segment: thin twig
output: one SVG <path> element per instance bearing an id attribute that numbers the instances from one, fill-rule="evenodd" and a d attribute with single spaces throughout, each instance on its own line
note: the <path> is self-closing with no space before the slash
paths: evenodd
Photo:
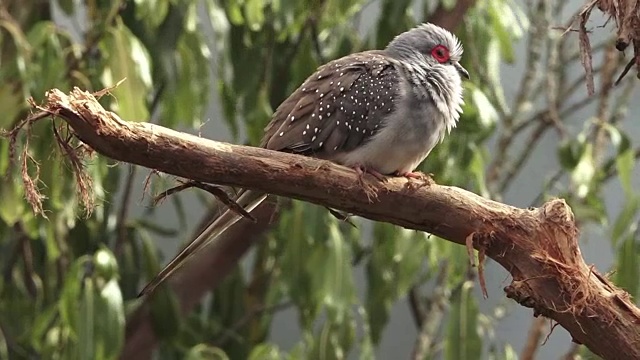
<path id="1" fill-rule="evenodd" d="M 613 87 L 615 72 L 619 63 L 618 51 L 614 46 L 610 46 L 605 52 L 605 57 L 602 70 L 600 74 L 601 87 L 601 91 L 598 97 L 597 119 L 593 130 L 591 139 L 594 145 L 593 150 L 593 158 L 595 164 L 599 164 L 606 145 L 607 135 L 606 125 L 608 124 L 610 108 L 610 100 Z"/>
<path id="2" fill-rule="evenodd" d="M 543 316 L 539 316 L 533 320 L 530 327 L 528 335 L 527 340 L 521 354 L 520 359 L 523 360 L 535 360 L 535 355 L 541 343 L 541 340 L 546 320 Z"/>
<path id="3" fill-rule="evenodd" d="M 560 71 L 560 64 L 559 41 L 553 37 L 548 37 L 548 57 L 546 77 L 546 99 L 548 110 L 548 116 L 546 119 L 557 131 L 558 135 L 562 138 L 566 137 L 566 131 L 559 115 L 560 99 L 559 95 L 560 87 L 559 83 L 563 83 L 564 77 L 564 71 Z"/>
<path id="4" fill-rule="evenodd" d="M 544 195 L 548 189 L 549 189 L 556 185 L 560 180 L 565 173 L 566 172 L 562 169 L 558 169 L 543 188 L 529 205 L 529 207 L 533 207 L 542 202 Z"/>
<path id="5" fill-rule="evenodd" d="M 551 120 L 540 121 L 538 125 L 530 135 L 521 150 L 518 156 L 515 157 L 515 162 L 510 163 L 507 169 L 504 170 L 505 175 L 499 185 L 499 189 L 500 193 L 504 193 L 508 188 L 519 172 L 521 171 L 525 164 L 532 154 L 536 144 L 539 142 L 543 134 L 550 128 L 549 123 Z"/>
<path id="6" fill-rule="evenodd" d="M 417 329 L 422 329 L 423 323 L 426 316 L 426 310 L 422 299 L 419 291 L 419 287 L 416 283 L 415 285 L 411 287 L 408 294 L 409 306 L 411 313 Z"/>
<path id="7" fill-rule="evenodd" d="M 549 15 L 547 9 L 547 1 L 539 1 L 535 10 L 530 8 L 530 18 L 533 25 L 528 38 L 529 40 L 526 57 L 525 72 L 520 84 L 515 100 L 514 112 L 504 120 L 507 127 L 512 127 L 524 113 L 532 95 L 532 92 L 540 77 L 542 63 L 541 59 L 544 51 L 544 44 L 548 36 Z"/>
<path id="8" fill-rule="evenodd" d="M 514 104 L 515 104 L 513 112 L 503 118 L 503 127 L 500 132 L 494 159 L 490 164 L 487 171 L 487 182 L 491 189 L 499 180 L 504 166 L 510 159 L 509 154 L 509 150 L 514 139 L 514 127 L 518 127 L 522 122 L 522 117 L 526 112 L 526 108 L 530 103 L 530 99 L 539 77 L 544 40 L 548 37 L 547 30 L 549 19 L 547 18 L 546 5 L 546 1 L 539 1 L 535 10 L 531 6 L 529 9 L 532 26 L 529 32 L 526 59 L 525 72 L 520 83 Z"/>
<path id="9" fill-rule="evenodd" d="M 448 274 L 448 267 L 445 261 L 441 266 L 440 271 L 437 276 L 435 288 L 431 297 L 426 300 L 424 314 L 421 315 L 420 321 L 422 324 L 412 352 L 412 359 L 419 360 L 425 359 L 427 355 L 432 354 L 436 343 L 435 341 L 447 308 L 448 302 L 452 293 L 448 291 L 448 287 L 445 284 Z"/>

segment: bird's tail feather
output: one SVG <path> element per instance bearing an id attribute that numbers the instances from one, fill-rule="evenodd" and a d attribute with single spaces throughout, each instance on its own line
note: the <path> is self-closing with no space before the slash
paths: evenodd
<path id="1" fill-rule="evenodd" d="M 227 209 L 223 214 L 211 222 L 200 234 L 196 239 L 191 242 L 158 273 L 144 288 L 138 296 L 142 296 L 150 293 L 185 263 L 187 259 L 193 255 L 200 249 L 215 242 L 217 237 L 241 219 L 243 216 L 233 211 Z M 267 194 L 262 192 L 250 190 L 242 190 L 235 201 L 248 212 L 252 211 L 266 199 Z"/>

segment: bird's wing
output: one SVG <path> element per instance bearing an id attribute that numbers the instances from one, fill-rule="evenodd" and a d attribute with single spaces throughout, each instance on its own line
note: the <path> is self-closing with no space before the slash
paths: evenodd
<path id="1" fill-rule="evenodd" d="M 312 75 L 286 100 L 279 106 L 265 130 L 262 146 L 270 149 L 298 153 L 330 159 L 333 153 L 348 151 L 362 144 L 372 136 L 383 126 L 382 122 L 386 115 L 395 109 L 394 101 L 399 91 L 398 73 L 392 61 L 380 51 L 368 51 L 347 56 L 323 65 Z"/>

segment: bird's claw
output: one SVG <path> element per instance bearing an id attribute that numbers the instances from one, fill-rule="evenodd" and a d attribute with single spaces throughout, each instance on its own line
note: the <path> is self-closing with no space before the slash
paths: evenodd
<path id="1" fill-rule="evenodd" d="M 361 185 L 364 189 L 370 202 L 372 198 L 377 198 L 377 190 L 374 186 L 369 183 L 365 182 L 365 174 L 367 173 L 371 175 L 381 182 L 387 181 L 387 178 L 382 174 L 372 169 L 368 169 L 361 165 L 353 167 L 358 176 L 358 180 Z"/>
<path id="2" fill-rule="evenodd" d="M 404 186 L 411 190 L 416 190 L 421 188 L 425 186 L 429 186 L 435 183 L 433 179 L 431 174 L 427 174 L 417 171 L 416 172 L 412 172 L 396 173 L 397 176 L 401 176 L 407 178 L 409 181 Z"/>

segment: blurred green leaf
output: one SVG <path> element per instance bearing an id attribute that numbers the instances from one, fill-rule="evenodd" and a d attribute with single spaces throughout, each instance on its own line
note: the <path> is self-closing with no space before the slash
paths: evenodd
<path id="1" fill-rule="evenodd" d="M 65 44 L 69 39 L 69 35 L 59 30 L 59 28 L 53 21 L 41 21 L 34 25 L 27 34 L 27 38 L 32 48 L 32 52 L 30 52 L 30 63 L 32 64 L 28 72 L 27 84 L 29 85 L 30 94 L 38 101 L 43 99 L 45 92 L 54 87 L 63 90 L 68 90 L 66 73 L 67 71 L 67 63 L 65 59 Z"/>
<path id="2" fill-rule="evenodd" d="M 426 234 L 411 230 L 403 229 L 389 224 L 377 223 L 374 226 L 374 241 L 373 246 L 374 250 L 370 257 L 366 267 L 367 275 L 367 287 L 366 308 L 370 316 L 371 338 L 375 344 L 379 343 L 383 328 L 387 324 L 389 311 L 393 303 L 399 298 L 405 295 L 408 291 L 417 281 L 426 252 L 427 247 Z"/>
<path id="3" fill-rule="evenodd" d="M 52 305 L 45 308 L 47 309 L 38 314 L 32 328 L 30 330 L 32 341 L 36 346 L 34 346 L 36 351 L 43 351 L 43 347 L 39 340 L 45 338 L 48 331 L 55 318 L 59 315 L 59 309 L 56 305 Z"/>
<path id="4" fill-rule="evenodd" d="M 74 12 L 74 0 L 57 0 L 58 4 L 60 7 L 64 12 L 68 16 L 73 14 Z"/>
<path id="5" fill-rule="evenodd" d="M 228 3 L 227 11 L 227 15 L 229 19 L 230 22 L 234 25 L 243 25 L 244 21 L 244 19 L 241 6 L 243 2 L 244 1 L 232 1 Z"/>
<path id="6" fill-rule="evenodd" d="M 93 261 L 94 267 L 96 275 L 100 277 L 105 281 L 109 281 L 112 279 L 117 278 L 118 274 L 118 264 L 113 254 L 110 250 L 103 246 L 94 254 Z"/>
<path id="7" fill-rule="evenodd" d="M 4 109 L 3 115 L 0 119 L 0 129 L 8 129 L 16 119 L 19 114 L 25 108 L 25 104 L 23 100 L 23 94 L 8 86 L 0 87 L 0 109 Z M 4 174 L 6 170 L 6 163 L 8 159 L 5 152 L 0 160 L 0 174 Z M 8 147 L 8 141 L 4 141 L 1 143 L 4 147 Z M 0 76 L 0 80 L 2 80 L 2 76 Z"/>
<path id="8" fill-rule="evenodd" d="M 171 0 L 134 0 L 135 6 L 136 18 L 144 23 L 150 29 L 155 29 L 160 26 L 165 19 L 169 10 Z"/>
<path id="9" fill-rule="evenodd" d="M 489 191 L 486 185 L 485 172 L 486 164 L 482 152 L 478 149 L 473 152 L 472 160 L 469 166 L 468 171 L 472 174 L 475 181 L 475 187 L 481 196 L 490 197 Z M 475 148 L 474 144 L 470 145 Z"/>
<path id="10" fill-rule="evenodd" d="M 310 269 L 318 269 L 322 267 L 317 265 L 323 264 L 324 268 L 322 272 L 324 276 L 323 282 L 320 286 L 324 295 L 324 303 L 327 307 L 329 318 L 338 324 L 342 324 L 355 299 L 353 277 L 351 269 L 351 255 L 350 248 L 346 243 L 338 229 L 334 220 L 329 225 L 329 236 L 326 251 L 318 251 L 315 253 L 316 257 L 312 256 L 309 262 Z"/>
<path id="11" fill-rule="evenodd" d="M 386 15 L 384 16 L 380 16 L 378 20 L 375 47 L 378 48 L 382 48 L 392 40 L 393 36 L 399 32 L 407 30 L 411 26 L 412 20 L 407 13 L 411 4 L 411 0 L 382 0 L 381 13 Z"/>
<path id="12" fill-rule="evenodd" d="M 472 87 L 471 92 L 471 99 L 475 106 L 473 107 L 477 110 L 478 116 L 483 127 L 488 127 L 492 126 L 497 122 L 498 118 L 498 114 L 494 106 L 482 91 L 476 87 Z"/>
<path id="13" fill-rule="evenodd" d="M 185 360 L 227 360 L 229 359 L 222 349 L 212 346 L 205 344 L 198 344 L 190 349 L 186 355 Z"/>
<path id="14" fill-rule="evenodd" d="M 248 360 L 277 360 L 282 359 L 282 355 L 280 351 L 276 345 L 267 343 L 261 343 L 263 344 L 258 344 L 254 347 L 249 356 Z"/>
<path id="15" fill-rule="evenodd" d="M 640 250 L 637 243 L 637 239 L 631 234 L 626 237 L 617 251 L 616 262 L 617 263 L 616 270 L 614 277 L 616 284 L 628 292 L 634 298 L 638 296 L 639 281 L 638 274 L 640 271 L 640 264 L 639 260 L 640 254 Z"/>
<path id="16" fill-rule="evenodd" d="M 111 279 L 100 289 L 96 297 L 96 303 L 95 310 L 98 315 L 96 325 L 96 342 L 97 350 L 96 355 L 102 355 L 104 359 L 117 359 L 119 356 L 124 343 L 125 329 L 125 319 L 122 293 L 115 279 Z"/>
<path id="17" fill-rule="evenodd" d="M 245 18 L 247 23 L 252 31 L 259 31 L 261 28 L 265 20 L 263 11 L 264 3 L 266 3 L 262 0 L 244 0 L 245 4 Z"/>
<path id="18" fill-rule="evenodd" d="M 82 256 L 76 260 L 67 272 L 59 302 L 60 312 L 63 323 L 70 328 L 72 336 L 77 339 L 79 336 L 79 332 L 83 330 L 78 327 L 80 314 L 79 315 L 78 309 L 80 309 L 80 297 L 83 292 L 82 287 L 84 275 L 84 268 L 90 260 L 88 256 Z"/>
<path id="19" fill-rule="evenodd" d="M 1 330 L 0 332 L 0 358 L 5 359 L 9 359 L 9 354 L 7 342 L 4 334 Z"/>
<path id="20" fill-rule="evenodd" d="M 94 283 L 88 278 L 86 278 L 81 281 L 80 299 L 78 299 L 78 315 L 77 320 L 78 322 L 76 335 L 77 339 L 76 343 L 77 349 L 77 358 L 82 359 L 86 359 L 93 358 L 97 353 L 96 345 L 95 322 L 96 312 L 94 299 L 95 295 Z"/>
<path id="21" fill-rule="evenodd" d="M 634 220 L 640 209 L 640 196 L 632 195 L 626 199 L 624 206 L 613 225 L 611 239 L 613 246 L 616 246 L 619 239 L 627 234 L 634 233 L 637 225 Z"/>
<path id="22" fill-rule="evenodd" d="M 581 221 L 590 221 L 605 225 L 608 221 L 607 213 L 603 199 L 595 193 L 589 193 L 587 197 L 583 199 L 579 199 L 569 198 L 569 204 L 574 212 L 575 218 Z"/>
<path id="23" fill-rule="evenodd" d="M 499 45 L 503 61 L 509 63 L 513 63 L 515 60 L 515 56 L 513 48 L 514 41 L 522 36 L 522 31 L 517 17 L 511 7 L 509 1 L 499 0 L 488 1 L 488 12 L 492 29 L 492 35 L 497 41 Z"/>
<path id="24" fill-rule="evenodd" d="M 210 90 L 209 81 L 201 81 L 195 82 L 191 80 L 197 78 L 208 79 L 210 76 L 209 64 L 211 55 L 207 48 L 203 46 L 202 34 L 197 31 L 183 34 L 178 44 L 178 55 L 177 82 L 175 91 L 168 91 L 164 92 L 167 105 L 165 116 L 170 119 L 194 126 L 202 126 L 204 113 L 206 109 L 206 105 L 210 98 Z M 173 123 L 167 121 L 168 125 Z"/>
<path id="25" fill-rule="evenodd" d="M 618 177 L 624 191 L 627 196 L 630 196 L 633 192 L 632 180 L 633 178 L 633 170 L 635 166 L 635 155 L 633 149 L 628 149 L 617 155 L 615 159 L 616 164 L 616 168 L 618 172 Z"/>
<path id="26" fill-rule="evenodd" d="M 444 354 L 446 360 L 469 360 L 482 358 L 482 342 L 478 334 L 478 326 L 477 322 L 478 308 L 473 291 L 473 281 L 465 281 L 457 295 L 453 299 L 451 306 L 450 317 L 448 321 L 446 333 Z"/>
<path id="27" fill-rule="evenodd" d="M 7 181 L 0 186 L 0 197 L 2 201 L 0 204 L 0 218 L 7 224 L 15 224 L 17 220 L 25 214 L 25 205 L 23 189 L 17 181 Z"/>
<path id="28" fill-rule="evenodd" d="M 578 164 L 580 160 L 580 156 L 584 151 L 584 142 L 572 141 L 565 141 L 560 144 L 558 151 L 558 156 L 560 163 L 564 169 L 569 170 L 573 170 Z"/>
<path id="29" fill-rule="evenodd" d="M 162 339 L 170 339 L 174 337 L 179 333 L 180 327 L 180 310 L 178 302 L 175 295 L 172 290 L 167 287 L 165 283 L 154 290 L 150 297 L 150 306 L 151 318 L 155 334 Z M 145 266 L 145 271 L 149 279 L 159 272 L 160 266 L 156 252 L 155 246 L 153 244 L 151 239 L 146 231 L 140 231 L 143 259 Z"/>
<path id="30" fill-rule="evenodd" d="M 130 121 L 146 121 L 150 118 L 145 95 L 149 93 L 149 89 L 152 84 L 150 60 L 146 50 L 142 44 L 120 20 L 116 20 L 116 25 L 110 29 L 100 43 L 101 50 L 105 56 L 106 66 L 102 75 L 102 80 L 106 86 L 113 86 L 125 79 L 120 85 L 111 91 L 114 97 L 112 108 L 123 119 Z"/>
<path id="31" fill-rule="evenodd" d="M 180 318 L 180 307 L 177 299 L 174 293 L 169 289 L 165 287 L 159 287 L 154 292 L 150 301 L 151 320 L 155 334 L 161 339 L 166 340 L 172 339 L 177 336 L 180 330 L 181 319 Z"/>
<path id="32" fill-rule="evenodd" d="M 592 181 L 595 174 L 595 166 L 593 156 L 593 148 L 591 143 L 587 143 L 585 146 L 578 163 L 571 174 L 572 183 L 575 189 L 575 194 L 580 198 L 586 197 L 590 190 Z"/>
<path id="33" fill-rule="evenodd" d="M 346 359 L 355 336 L 355 322 L 350 318 L 348 322 L 342 323 L 335 323 L 330 320 L 325 322 L 317 335 L 309 354 L 307 358 L 311 359 L 326 360 L 337 360 Z"/>

